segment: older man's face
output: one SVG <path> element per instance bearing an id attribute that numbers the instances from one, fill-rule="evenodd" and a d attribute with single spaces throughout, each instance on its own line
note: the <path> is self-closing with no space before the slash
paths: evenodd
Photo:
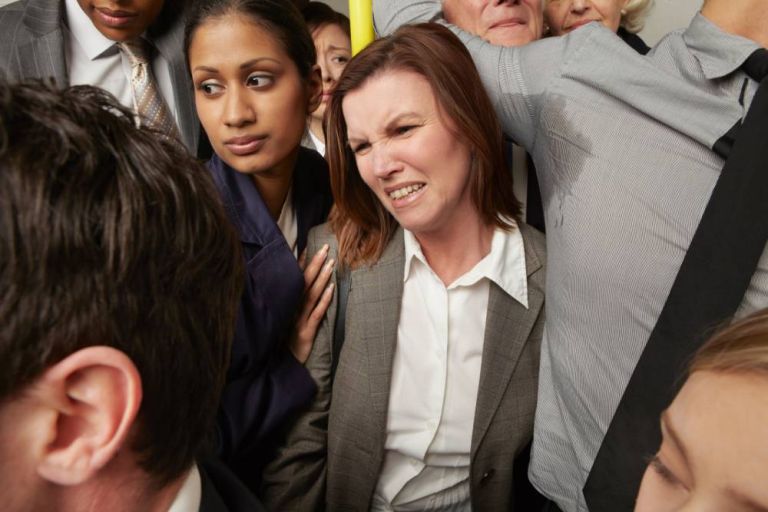
<path id="1" fill-rule="evenodd" d="M 541 0 L 444 0 L 443 5 L 444 15 L 447 21 L 496 45 L 505 46 L 518 46 L 526 44 L 541 38 L 543 23 Z"/>

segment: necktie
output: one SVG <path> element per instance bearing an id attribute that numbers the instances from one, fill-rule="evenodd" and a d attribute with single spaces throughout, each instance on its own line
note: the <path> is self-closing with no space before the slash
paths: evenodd
<path id="1" fill-rule="evenodd" d="M 584 493 L 590 512 L 620 512 L 632 510 L 648 457 L 658 450 L 661 439 L 659 423 L 660 414 L 670 403 L 682 384 L 688 362 L 713 329 L 732 318 L 743 298 L 768 240 L 768 174 L 764 171 L 768 153 L 765 137 L 768 127 L 768 51 L 761 49 L 754 52 L 743 65 L 744 71 L 760 85 L 711 196 L 656 325 L 630 379 L 600 448 L 585 486 Z"/>
<path id="2" fill-rule="evenodd" d="M 131 85 L 133 93 L 135 110 L 139 120 L 139 124 L 152 128 L 174 139 L 179 140 L 179 133 L 172 115 L 162 96 L 152 73 L 148 56 L 149 50 L 145 41 L 140 38 L 118 43 L 118 47 L 128 58 L 132 68 Z"/>

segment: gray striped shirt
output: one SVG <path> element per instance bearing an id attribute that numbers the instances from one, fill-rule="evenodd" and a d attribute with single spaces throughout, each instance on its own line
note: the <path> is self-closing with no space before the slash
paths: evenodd
<path id="1" fill-rule="evenodd" d="M 710 148 L 745 114 L 758 85 L 737 69 L 758 44 L 723 32 L 699 14 L 687 30 L 669 34 L 646 58 L 637 54 L 610 31 L 594 23 L 561 38 L 551 38 L 520 48 L 497 48 L 452 27 L 465 42 L 473 56 L 506 131 L 530 151 L 538 170 L 546 219 L 548 254 L 546 321 L 530 477 L 536 487 L 566 511 L 587 511 L 582 488 L 619 400 L 661 310 L 724 162 Z M 406 23 L 438 18 L 440 1 L 410 0 L 376 0 L 373 8 L 378 29 L 385 34 Z M 768 252 L 764 254 L 737 316 L 768 306 Z"/>

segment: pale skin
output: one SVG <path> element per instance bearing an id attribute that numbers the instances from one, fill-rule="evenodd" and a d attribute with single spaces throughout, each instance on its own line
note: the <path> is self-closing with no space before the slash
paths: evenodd
<path id="1" fill-rule="evenodd" d="M 617 31 L 621 23 L 622 9 L 627 5 L 627 0 L 545 0 L 544 17 L 552 35 L 558 36 L 566 34 L 592 21 L 597 21 L 613 31 Z"/>
<path id="2" fill-rule="evenodd" d="M 765 432 L 768 421 L 768 375 L 760 372 L 744 372 L 699 371 L 692 374 L 671 405 L 662 415 L 661 426 L 663 440 L 659 451 L 654 457 L 644 475 L 636 505 L 636 512 L 763 512 L 768 511 L 768 437 Z"/>
<path id="3" fill-rule="evenodd" d="M 293 181 L 293 173 L 307 117 L 319 105 L 322 88 L 319 69 L 315 67 L 307 80 L 302 78 L 297 67 L 277 38 L 262 26 L 242 14 L 230 14 L 223 17 L 206 20 L 194 31 L 189 50 L 189 60 L 195 91 L 196 107 L 202 124 L 218 156 L 238 172 L 251 176 L 273 219 L 278 219 Z M 334 261 L 327 261 L 327 249 L 316 253 L 307 265 L 300 259 L 305 279 L 305 301 L 297 321 L 296 333 L 289 345 L 294 356 L 302 363 L 306 362 L 319 322 L 331 301 L 333 287 L 329 284 Z"/>
<path id="4" fill-rule="evenodd" d="M 470 149 L 455 133 L 452 122 L 442 112 L 427 80 L 415 72 L 403 70 L 390 70 L 375 75 L 360 87 L 344 96 L 342 107 L 348 130 L 348 137 L 361 177 L 400 225 L 414 234 L 432 270 L 446 286 L 470 270 L 490 252 L 494 226 L 484 223 L 469 195 Z"/>
<path id="5" fill-rule="evenodd" d="M 64 512 L 91 510 L 106 510 L 118 512 L 164 512 L 170 507 L 186 477 L 186 473 L 159 489 L 151 476 L 139 467 L 136 455 L 128 448 L 142 399 L 142 383 L 136 367 L 126 355 L 112 347 L 92 346 L 75 352 L 46 370 L 43 375 L 0 407 L 0 493 L 3 497 L 3 511 L 22 512 L 53 509 Z"/>
<path id="6" fill-rule="evenodd" d="M 707 0 L 702 7 L 701 14 L 724 31 L 753 40 L 763 47 L 768 47 L 768 6 L 763 0 Z"/>
<path id="7" fill-rule="evenodd" d="M 317 62 L 321 72 L 322 80 L 322 93 L 320 105 L 310 114 L 309 128 L 313 135 L 325 144 L 325 138 L 322 124 L 327 104 L 329 100 L 334 87 L 344 69 L 351 58 L 351 40 L 337 24 L 327 24 L 319 27 L 313 31 L 312 35 L 317 55 Z"/>
<path id="8" fill-rule="evenodd" d="M 474 34 L 495 45 L 511 47 L 524 45 L 541 38 L 543 33 L 542 0 L 444 0 L 442 6 L 444 15 L 447 21 L 470 33 Z"/>

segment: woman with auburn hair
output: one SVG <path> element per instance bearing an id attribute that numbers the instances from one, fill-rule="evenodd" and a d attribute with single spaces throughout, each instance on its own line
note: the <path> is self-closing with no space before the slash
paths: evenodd
<path id="1" fill-rule="evenodd" d="M 552 35 L 558 36 L 566 34 L 573 30 L 590 22 L 597 21 L 613 31 L 617 32 L 618 36 L 639 53 L 646 54 L 651 48 L 636 34 L 642 29 L 649 10 L 653 4 L 653 0 L 545 0 L 544 17 Z"/>
<path id="2" fill-rule="evenodd" d="M 334 299 L 318 332 L 307 366 L 319 388 L 314 403 L 291 430 L 277 460 L 266 470 L 264 496 L 272 510 L 451 510 L 498 511 L 512 508 L 514 479 L 527 477 L 512 470 L 515 456 L 531 439 L 537 389 L 538 364 L 543 322 L 545 248 L 542 235 L 517 220 L 518 208 L 502 155 L 502 134 L 491 105 L 467 50 L 449 30 L 435 23 L 407 27 L 370 45 L 350 62 L 335 89 L 328 108 L 328 158 L 336 206 L 329 223 L 310 232 L 310 249 L 327 243 L 342 267 L 334 276 L 340 299 Z"/>
<path id="3" fill-rule="evenodd" d="M 693 360 L 688 379 L 670 406 L 661 416 L 662 443 L 659 451 L 650 461 L 642 482 L 636 505 L 636 512 L 671 512 L 687 510 L 745 512 L 768 509 L 768 437 L 766 429 L 768 422 L 768 309 L 763 309 L 721 331 L 702 347 Z"/>

